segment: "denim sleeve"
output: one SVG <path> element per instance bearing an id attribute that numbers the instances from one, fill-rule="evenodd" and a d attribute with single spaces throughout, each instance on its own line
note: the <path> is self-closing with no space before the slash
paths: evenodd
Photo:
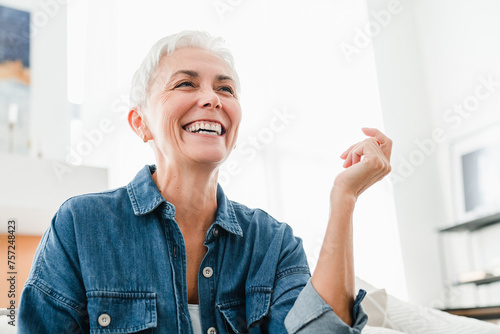
<path id="1" fill-rule="evenodd" d="M 309 333 L 313 334 L 330 333 L 340 334 L 355 333 L 360 333 L 367 321 L 367 316 L 362 309 L 360 303 L 366 293 L 362 289 L 356 299 L 353 313 L 355 324 L 352 328 L 346 324 L 334 313 L 332 309 L 318 294 L 310 282 L 310 273 L 306 255 L 303 248 L 301 239 L 294 236 L 291 228 L 287 226 L 283 234 L 279 261 L 272 296 L 268 322 L 266 327 L 269 333 Z"/>
<path id="2" fill-rule="evenodd" d="M 368 321 L 368 317 L 361 306 L 361 302 L 366 294 L 365 290 L 360 290 L 355 300 L 353 311 L 353 316 L 354 324 L 352 328 L 346 324 L 334 313 L 332 309 L 319 295 L 314 288 L 309 280 L 307 284 L 298 297 L 293 307 L 288 314 L 285 320 L 285 325 L 288 332 L 292 334 L 296 333 L 303 334 L 309 333 L 320 334 L 324 333 L 349 334 L 359 334 Z"/>
<path id="3" fill-rule="evenodd" d="M 85 291 L 80 273 L 72 215 L 70 211 L 61 208 L 54 218 L 51 225 L 44 235 L 37 249 L 30 273 L 21 296 L 18 319 L 18 333 L 75 333 L 88 332 L 89 328 L 85 300 Z"/>

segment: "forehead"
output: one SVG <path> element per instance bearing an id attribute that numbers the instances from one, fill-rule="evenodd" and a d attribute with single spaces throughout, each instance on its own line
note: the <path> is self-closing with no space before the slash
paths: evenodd
<path id="1" fill-rule="evenodd" d="M 158 69 L 158 73 L 161 73 L 167 79 L 174 73 L 180 70 L 193 70 L 201 74 L 203 73 L 217 75 L 223 74 L 224 75 L 231 76 L 231 70 L 224 60 L 216 54 L 208 50 L 194 47 L 186 47 L 184 48 L 178 49 L 168 55 L 162 57 L 159 63 Z"/>

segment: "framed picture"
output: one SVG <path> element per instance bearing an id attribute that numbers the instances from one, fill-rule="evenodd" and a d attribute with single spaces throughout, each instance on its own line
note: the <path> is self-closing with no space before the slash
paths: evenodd
<path id="1" fill-rule="evenodd" d="M 452 143 L 451 152 L 452 156 L 451 158 L 455 199 L 454 198 L 457 223 L 460 223 L 480 218 L 500 212 L 500 124 L 492 124 L 475 133 L 472 133 L 459 139 Z"/>
<path id="2" fill-rule="evenodd" d="M 30 13 L 25 11 L 3 6 L 0 6 L 0 152 L 9 153 L 28 153 L 30 144 L 29 139 L 30 87 Z"/>

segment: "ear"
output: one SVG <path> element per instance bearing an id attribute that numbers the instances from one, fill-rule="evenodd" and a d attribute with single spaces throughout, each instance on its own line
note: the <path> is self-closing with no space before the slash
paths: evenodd
<path id="1" fill-rule="evenodd" d="M 153 138 L 151 136 L 144 119 L 141 113 L 140 113 L 135 109 L 131 109 L 128 115 L 128 121 L 130 126 L 135 133 L 145 142 Z"/>

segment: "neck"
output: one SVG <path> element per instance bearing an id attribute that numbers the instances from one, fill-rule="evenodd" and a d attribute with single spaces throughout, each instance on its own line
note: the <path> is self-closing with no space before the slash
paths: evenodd
<path id="1" fill-rule="evenodd" d="M 163 161 L 158 163 L 156 171 L 153 175 L 153 179 L 164 198 L 175 206 L 176 210 L 176 220 L 182 230 L 189 230 L 195 232 L 202 232 L 206 231 L 216 218 L 217 208 L 217 185 L 218 169 L 212 167 L 203 168 L 199 166 L 180 166 Z"/>

